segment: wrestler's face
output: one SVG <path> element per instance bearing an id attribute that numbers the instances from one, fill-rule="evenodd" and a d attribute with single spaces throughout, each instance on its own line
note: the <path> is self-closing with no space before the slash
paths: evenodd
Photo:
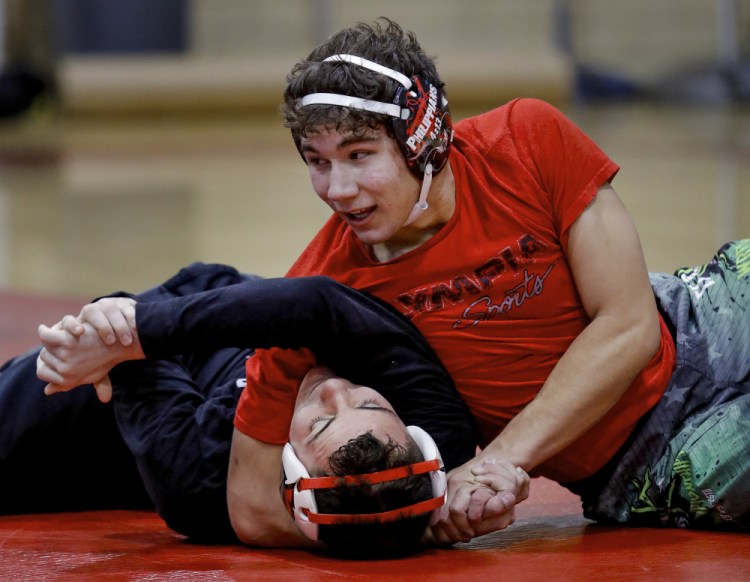
<path id="1" fill-rule="evenodd" d="M 290 442 L 297 456 L 311 474 L 329 473 L 328 457 L 351 439 L 368 432 L 385 442 L 390 439 L 401 444 L 408 442 L 407 429 L 386 399 L 373 389 L 354 384 L 333 374 L 332 370 L 322 367 L 315 367 L 305 376 L 299 389 L 290 431 Z"/>
<path id="2" fill-rule="evenodd" d="M 376 245 L 393 239 L 406 221 L 418 198 L 421 182 L 412 175 L 395 140 L 387 135 L 385 128 L 381 126 L 375 129 L 367 129 L 363 135 L 322 129 L 301 139 L 300 149 L 307 163 L 312 185 L 318 196 L 351 227 L 356 236 L 366 245 Z"/>

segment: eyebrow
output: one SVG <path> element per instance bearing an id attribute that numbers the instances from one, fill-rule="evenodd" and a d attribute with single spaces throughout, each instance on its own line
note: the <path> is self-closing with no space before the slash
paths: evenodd
<path id="1" fill-rule="evenodd" d="M 351 134 L 341 140 L 341 142 L 337 144 L 336 149 L 342 149 L 350 146 L 354 144 L 376 142 L 381 140 L 383 136 L 377 135 L 358 136 L 353 134 Z M 302 153 L 311 152 L 316 152 L 317 150 L 313 146 L 303 143 L 299 146 Z"/>
<path id="2" fill-rule="evenodd" d="M 337 417 L 338 416 L 333 416 L 326 422 L 324 426 L 307 441 L 308 444 L 313 443 L 322 433 L 328 429 L 328 428 Z M 397 414 L 392 410 L 384 407 L 376 406 L 369 406 L 357 407 L 358 409 L 363 410 L 369 410 L 389 413 L 395 415 Z"/>

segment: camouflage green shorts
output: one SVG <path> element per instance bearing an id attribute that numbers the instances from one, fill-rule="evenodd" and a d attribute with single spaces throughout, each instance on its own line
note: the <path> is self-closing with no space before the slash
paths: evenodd
<path id="1" fill-rule="evenodd" d="M 585 514 L 592 519 L 642 525 L 666 525 L 684 527 L 721 527 L 750 528 L 750 239 L 728 243 L 720 249 L 710 263 L 697 267 L 680 269 L 673 275 L 651 275 L 651 282 L 662 313 L 673 330 L 677 349 L 677 366 L 661 401 L 641 422 L 627 444 L 603 470 L 585 481 L 569 486 L 582 496 Z"/>

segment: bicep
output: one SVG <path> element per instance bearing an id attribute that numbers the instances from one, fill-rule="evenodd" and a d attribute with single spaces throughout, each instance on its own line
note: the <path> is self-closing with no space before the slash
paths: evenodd
<path id="1" fill-rule="evenodd" d="M 625 324 L 630 318 L 651 318 L 656 321 L 655 305 L 640 241 L 633 220 L 609 183 L 605 183 L 599 190 L 595 198 L 571 227 L 568 242 L 568 258 L 573 274 L 577 290 L 589 318 L 593 319 L 601 315 L 614 314 Z"/>

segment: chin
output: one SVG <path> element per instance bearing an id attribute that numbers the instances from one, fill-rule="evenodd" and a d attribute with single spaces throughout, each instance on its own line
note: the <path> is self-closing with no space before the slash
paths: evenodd
<path id="1" fill-rule="evenodd" d="M 381 229 L 376 230 L 374 229 L 365 229 L 361 230 L 353 229 L 355 234 L 363 244 L 371 246 L 387 243 L 394 235 L 397 231 L 390 232 L 392 231 L 385 232 Z"/>

